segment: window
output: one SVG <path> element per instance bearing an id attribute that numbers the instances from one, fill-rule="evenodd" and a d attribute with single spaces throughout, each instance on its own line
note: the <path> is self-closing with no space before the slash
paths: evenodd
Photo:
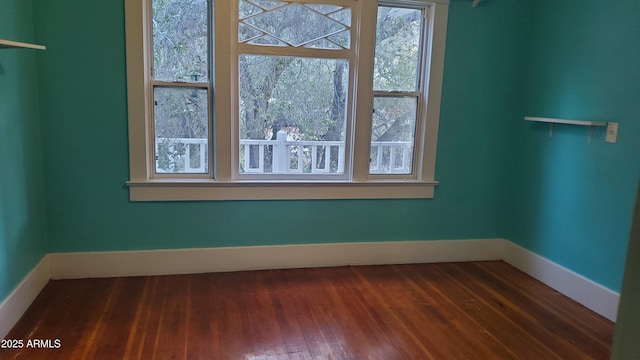
<path id="1" fill-rule="evenodd" d="M 266 178 L 285 179 L 325 178 L 329 175 L 345 178 L 346 157 L 348 153 L 346 137 L 351 127 L 352 102 L 347 101 L 353 92 L 354 77 L 350 70 L 355 55 L 351 44 L 353 7 L 357 2 L 348 0 L 341 5 L 290 1 L 239 0 L 237 57 L 239 84 L 239 178 Z"/>
<path id="2" fill-rule="evenodd" d="M 423 93 L 421 89 L 423 56 L 425 16 L 426 9 L 378 5 L 373 80 L 373 92 L 374 98 L 372 119 L 370 174 L 411 174 L 413 170 L 413 158 L 416 135 L 421 133 L 415 129 L 420 124 L 417 120 Z"/>
<path id="3" fill-rule="evenodd" d="M 151 82 L 153 102 L 153 134 L 155 166 L 154 174 L 188 173 L 197 174 L 208 173 L 210 98 L 211 83 L 210 79 L 209 52 L 210 35 L 209 26 L 210 20 L 207 0 L 151 0 L 153 64 L 151 74 Z"/>
<path id="4" fill-rule="evenodd" d="M 130 163 L 130 196 L 132 200 L 284 199 L 315 198 L 433 198 L 435 159 L 448 5 L 444 1 L 400 0 L 375 3 L 361 0 L 240 0 L 215 2 L 204 0 L 126 0 L 126 17 Z"/>

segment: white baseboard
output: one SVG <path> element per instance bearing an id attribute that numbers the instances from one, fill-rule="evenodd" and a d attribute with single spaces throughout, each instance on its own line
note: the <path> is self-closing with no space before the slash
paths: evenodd
<path id="1" fill-rule="evenodd" d="M 555 289 L 564 295 L 578 302 L 591 310 L 612 321 L 615 322 L 617 314 L 620 295 L 619 294 L 576 273 L 543 257 L 521 247 L 509 241 L 505 240 L 503 246 L 503 250 L 502 259 L 506 262 L 519 269 L 550 287 Z"/>
<path id="2" fill-rule="evenodd" d="M 0 337 L 4 337 L 15 324 L 50 279 L 159 275 L 267 269 L 357 265 L 370 265 L 495 260 L 503 260 L 612 321 L 616 321 L 619 298 L 618 294 L 572 271 L 504 239 L 479 239 L 471 240 L 416 241 L 259 246 L 215 248 L 108 252 L 54 253 L 47 254 L 41 261 L 0 305 Z"/>
<path id="3" fill-rule="evenodd" d="M 256 246 L 216 248 L 137 251 L 69 253 L 49 253 L 52 279 L 177 274 L 285 268 L 413 263 L 425 263 L 501 259 L 502 238 L 473 240 L 419 241 L 350 243 L 294 245 Z"/>
<path id="4" fill-rule="evenodd" d="M 9 295 L 0 304 L 0 339 L 5 338 L 9 332 L 21 317 L 50 279 L 49 264 L 49 259 L 47 254 L 43 258 Z"/>

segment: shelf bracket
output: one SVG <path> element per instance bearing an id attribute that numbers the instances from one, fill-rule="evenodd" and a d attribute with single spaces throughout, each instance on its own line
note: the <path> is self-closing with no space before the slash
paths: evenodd
<path id="1" fill-rule="evenodd" d="M 474 8 L 478 6 L 481 0 L 473 0 L 472 7 L 474 7 Z"/>

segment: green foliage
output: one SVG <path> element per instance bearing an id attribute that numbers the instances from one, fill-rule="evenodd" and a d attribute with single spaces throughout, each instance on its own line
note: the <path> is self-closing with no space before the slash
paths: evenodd
<path id="1" fill-rule="evenodd" d="M 334 75 L 337 67 L 347 66 L 346 60 L 241 55 L 240 98 L 240 129 L 241 137 L 247 139 L 272 139 L 279 129 L 286 129 L 298 140 L 324 140 L 330 128 L 340 121 L 344 124 L 344 112 L 341 119 L 332 118 L 331 110 L 334 99 Z M 339 91 L 346 93 L 346 89 L 348 70 L 342 73 L 342 87 Z M 344 95 L 341 101 L 345 101 Z M 342 108 L 347 106 L 343 103 Z"/>
<path id="2" fill-rule="evenodd" d="M 154 129 L 157 142 L 157 168 L 162 171 L 173 172 L 184 172 L 186 167 L 184 163 L 185 155 L 189 151 L 190 167 L 195 168 L 199 167 L 200 147 L 195 144 L 186 144 L 176 140 L 180 138 L 193 139 L 208 139 L 208 95 L 206 89 L 183 87 L 155 87 L 154 92 Z"/>
<path id="3" fill-rule="evenodd" d="M 415 91 L 417 86 L 418 72 L 418 56 L 420 48 L 420 39 L 422 11 L 415 9 L 410 9 L 380 6 L 378 10 L 374 76 L 374 89 L 392 91 Z"/>
<path id="4" fill-rule="evenodd" d="M 154 90 L 154 103 L 155 133 L 156 137 L 167 138 L 207 138 L 208 134 L 208 94 L 206 89 L 182 87 L 156 87 Z"/>
<path id="5" fill-rule="evenodd" d="M 376 97 L 374 100 L 374 107 L 375 111 L 372 120 L 372 141 L 412 141 L 414 136 L 416 120 L 416 99 L 412 97 Z"/>
<path id="6" fill-rule="evenodd" d="M 209 81 L 208 50 L 209 43 L 208 38 L 208 12 L 206 0 L 153 0 L 153 9 L 154 79 L 168 81 Z"/>
<path id="7" fill-rule="evenodd" d="M 169 139 L 163 139 L 158 142 L 156 155 L 157 157 L 157 168 L 162 171 L 175 173 L 184 172 L 185 166 L 183 159 L 187 149 L 185 145 L 178 142 L 172 141 Z"/>

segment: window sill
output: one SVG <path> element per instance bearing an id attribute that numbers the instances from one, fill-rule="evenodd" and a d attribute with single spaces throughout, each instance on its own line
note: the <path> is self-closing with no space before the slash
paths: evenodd
<path id="1" fill-rule="evenodd" d="M 428 182 L 411 180 L 407 181 L 378 181 L 356 182 L 334 181 L 336 182 L 320 181 L 316 182 L 310 181 L 245 181 L 223 182 L 199 179 L 155 179 L 144 181 L 128 181 L 127 184 L 130 188 L 130 201 L 192 201 L 215 200 L 277 200 L 310 199 L 389 199 L 412 198 L 433 198 L 436 181 Z"/>

